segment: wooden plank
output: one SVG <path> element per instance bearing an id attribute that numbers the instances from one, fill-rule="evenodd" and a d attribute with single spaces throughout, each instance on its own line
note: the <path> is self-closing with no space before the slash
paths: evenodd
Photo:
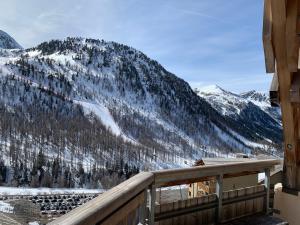
<path id="1" fill-rule="evenodd" d="M 257 198 L 256 201 L 256 210 L 257 214 L 259 212 L 263 212 L 264 210 L 264 202 L 263 204 L 264 200 L 264 197 L 260 197 L 262 198 Z M 265 187 L 263 186 L 256 186 L 256 192 L 259 192 L 265 189 Z"/>
<path id="2" fill-rule="evenodd" d="M 161 205 L 156 205 L 155 208 L 155 214 L 159 214 L 161 211 Z M 155 225 L 161 225 L 161 223 L 156 221 L 155 220 Z M 149 216 L 148 218 L 150 218 L 150 213 Z"/>
<path id="3" fill-rule="evenodd" d="M 209 214 L 208 210 L 204 210 L 202 214 L 202 224 L 208 224 L 209 220 Z M 209 203 L 209 197 L 207 194 L 205 197 L 204 195 L 202 200 L 203 204 L 208 203 Z"/>
<path id="4" fill-rule="evenodd" d="M 248 200 L 246 201 L 245 210 L 247 215 L 249 215 L 253 214 L 253 210 L 254 200 L 250 199 L 252 200 Z M 248 187 L 250 188 L 246 188 L 246 195 L 250 195 L 254 193 L 255 191 L 255 187 Z"/>
<path id="5" fill-rule="evenodd" d="M 148 172 L 143 172 L 125 181 L 119 185 L 104 193 L 100 195 L 96 198 L 60 217 L 49 224 L 52 225 L 79 225 L 94 224 L 98 223 L 115 212 L 116 209 L 118 209 L 124 205 L 131 199 L 138 195 L 154 181 L 152 173 Z"/>
<path id="6" fill-rule="evenodd" d="M 264 202 L 265 206 L 265 211 L 267 215 L 270 211 L 270 207 L 269 209 L 270 203 L 269 204 L 270 200 L 270 169 L 266 169 L 265 172 L 265 178 L 264 183 L 266 191 L 265 204 Z"/>
<path id="7" fill-rule="evenodd" d="M 289 71 L 288 67 L 287 58 L 287 46 L 286 39 L 288 35 L 293 35 L 291 29 L 287 29 L 286 21 L 287 15 L 285 14 L 291 12 L 286 10 L 286 0 L 277 0 L 275 1 L 271 1 L 271 5 L 273 25 L 273 42 L 274 48 L 277 67 L 279 85 L 280 97 L 282 116 L 284 135 L 284 150 L 285 154 L 284 163 L 284 176 L 283 187 L 287 189 L 296 189 L 300 190 L 299 182 L 298 182 L 300 173 L 298 172 L 297 161 L 297 154 L 299 146 L 297 139 L 297 135 L 294 128 L 295 121 L 293 107 L 290 101 L 290 94 L 291 82 L 293 74 Z"/>
<path id="8" fill-rule="evenodd" d="M 222 213 L 222 217 L 221 217 L 223 222 L 228 220 L 230 217 L 230 213 L 231 205 L 225 205 L 221 208 L 223 208 Z M 223 192 L 223 200 L 227 200 L 229 197 L 229 192 L 227 191 L 225 192 Z"/>
<path id="9" fill-rule="evenodd" d="M 186 223 L 186 215 L 181 215 L 179 218 L 179 224 L 185 225 Z M 186 201 L 184 200 L 180 200 L 179 203 L 179 209 L 185 209 L 186 207 Z"/>
<path id="10" fill-rule="evenodd" d="M 275 71 L 275 60 L 272 42 L 272 21 L 271 4 L 271 0 L 265 0 L 264 3 L 264 9 L 263 28 L 263 44 L 264 48 L 265 60 L 266 72 L 269 73 L 274 73 Z"/>
<path id="11" fill-rule="evenodd" d="M 140 208 L 141 213 L 140 211 L 141 220 L 142 224 L 144 224 L 146 220 L 147 216 L 147 202 L 148 192 L 146 188 L 144 191 L 144 199 L 145 199 L 141 207 Z"/>
<path id="12" fill-rule="evenodd" d="M 192 214 L 187 214 L 185 218 L 186 224 L 191 225 L 194 223 L 193 219 Z M 192 206 L 191 203 L 191 199 L 184 200 L 186 201 L 186 206 L 184 207 L 189 208 Z"/>
<path id="13" fill-rule="evenodd" d="M 216 215 L 218 212 L 216 208 L 214 206 L 213 208 L 206 210 L 208 211 L 207 215 L 208 213 L 208 224 L 211 224 L 216 223 Z M 208 195 L 209 203 L 213 203 L 217 201 L 217 196 L 214 194 L 210 194 L 212 195 Z"/>
<path id="14" fill-rule="evenodd" d="M 153 183 L 150 188 L 150 212 L 149 221 L 149 225 L 154 225 L 155 212 L 156 196 L 156 187 Z"/>
<path id="15" fill-rule="evenodd" d="M 288 0 L 286 3 L 286 46 L 287 58 L 288 70 L 291 72 L 297 72 L 298 68 L 299 48 L 299 39 L 297 35 L 298 5 L 298 0 Z"/>
<path id="16" fill-rule="evenodd" d="M 231 218 L 235 218 L 236 216 L 236 204 L 230 204 L 229 207 L 230 211 L 229 209 L 228 219 Z M 230 199 L 235 199 L 233 198 L 237 197 L 237 191 L 235 190 L 233 190 L 229 192 L 228 197 Z"/>
<path id="17" fill-rule="evenodd" d="M 197 225 L 199 224 L 197 220 L 197 212 L 194 213 L 189 215 L 194 218 L 192 219 L 194 220 L 190 221 L 192 223 L 188 225 L 194 225 L 192 224 Z M 197 198 L 193 198 L 192 200 L 191 198 L 191 205 L 190 203 L 191 207 L 196 207 L 198 203 L 198 202 Z"/>
<path id="18" fill-rule="evenodd" d="M 130 225 L 132 224 L 134 220 L 133 218 L 134 218 L 133 214 L 134 214 L 139 205 L 142 205 L 145 199 L 144 198 L 144 194 L 143 192 L 140 194 L 120 209 L 105 220 L 106 221 L 101 222 L 101 225 L 112 225 L 120 223 L 122 221 Z"/>
<path id="19" fill-rule="evenodd" d="M 202 211 L 201 217 L 197 217 L 197 224 L 215 223 L 217 203 L 217 196 L 214 194 L 200 197 L 197 200 L 197 206 L 191 203 L 192 199 L 184 200 L 179 202 L 180 207 L 176 211 L 174 207 L 173 210 L 156 215 L 156 221 L 164 220 L 183 215 L 192 215 L 196 212 Z M 252 194 L 245 195 L 245 191 L 244 194 L 234 198 L 228 199 L 223 198 L 223 207 L 229 206 L 233 204 L 243 203 L 245 207 L 245 201 L 251 200 L 259 198 L 264 198 L 266 194 L 264 190 L 264 186 L 260 184 L 259 188 L 263 188 L 258 191 Z M 175 224 L 183 224 L 187 220 L 183 220 Z M 258 187 L 254 185 L 253 190 Z M 241 210 L 237 206 L 236 209 Z M 251 188 L 246 188 L 245 190 Z M 189 223 L 186 224 L 190 225 Z M 203 222 L 202 220 L 203 217 Z"/>
<path id="20" fill-rule="evenodd" d="M 218 175 L 221 170 L 224 174 L 224 178 L 228 178 L 227 173 L 233 178 L 237 173 L 239 177 L 242 172 L 262 172 L 265 168 L 272 167 L 278 164 L 280 164 L 280 160 L 271 159 L 269 160 L 255 160 L 247 162 L 232 163 L 228 164 L 215 165 L 211 165 L 199 167 L 195 167 L 180 169 L 171 169 L 158 171 L 154 171 L 155 180 L 155 184 L 158 187 L 165 186 L 169 186 L 177 184 L 181 184 L 192 183 L 196 180 L 199 180 L 204 177 L 213 177 Z"/>
<path id="21" fill-rule="evenodd" d="M 203 224 L 203 212 L 202 211 L 198 211 L 197 214 L 197 223 L 199 224 Z M 197 205 L 202 205 L 204 201 L 203 202 L 203 198 L 199 197 L 197 199 Z"/>
<path id="22" fill-rule="evenodd" d="M 237 210 L 238 208 L 237 215 L 238 217 L 246 215 L 245 214 L 245 201 L 241 201 L 243 202 L 237 203 Z M 237 192 L 237 196 L 244 196 L 245 194 L 245 189 L 238 189 Z"/>
<path id="23" fill-rule="evenodd" d="M 223 214 L 222 209 L 223 193 L 223 174 L 222 174 L 217 177 L 216 187 L 216 191 L 218 203 L 217 214 L 217 223 L 221 222 L 222 220 L 222 216 Z"/>
<path id="24" fill-rule="evenodd" d="M 294 73 L 294 74 L 291 85 L 290 94 L 290 101 L 293 103 L 300 103 L 300 73 L 298 72 L 296 73 Z"/>
<path id="25" fill-rule="evenodd" d="M 179 209 L 179 205 L 178 202 L 179 201 L 173 203 L 173 210 L 175 211 Z M 173 225 L 175 225 L 179 224 L 179 220 L 180 221 L 178 217 L 173 217 L 172 221 L 173 219 Z"/>

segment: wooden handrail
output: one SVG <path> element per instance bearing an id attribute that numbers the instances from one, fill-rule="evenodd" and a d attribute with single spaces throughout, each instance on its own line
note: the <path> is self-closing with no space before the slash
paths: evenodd
<path id="1" fill-rule="evenodd" d="M 166 186 L 170 186 L 175 183 L 177 185 L 182 184 L 191 183 L 196 180 L 205 177 L 214 177 L 223 174 L 225 178 L 230 175 L 231 177 L 247 175 L 247 172 L 251 173 L 256 172 L 256 173 L 263 172 L 265 168 L 270 168 L 281 163 L 281 160 L 271 159 L 267 160 L 255 160 L 248 162 L 243 162 L 223 164 L 217 165 L 199 166 L 187 168 L 179 169 L 170 169 L 158 171 L 153 172 L 155 179 L 155 186 L 157 187 Z"/>
<path id="2" fill-rule="evenodd" d="M 121 207 L 149 187 L 149 185 L 153 183 L 154 177 L 152 173 L 148 172 L 142 172 L 127 180 L 113 188 L 90 201 L 83 205 L 75 209 L 53 221 L 48 225 L 78 225 L 99 224 Z"/>
<path id="3" fill-rule="evenodd" d="M 276 165 L 281 164 L 280 160 L 273 159 L 269 160 L 256 160 L 245 162 L 206 166 L 201 166 L 189 168 L 161 170 L 162 171 L 144 172 L 140 173 L 113 188 L 94 199 L 62 216 L 50 223 L 50 225 L 79 225 L 102 224 L 110 224 L 110 218 L 114 218 L 112 225 L 118 224 L 122 219 L 126 219 L 127 215 L 135 210 L 145 214 L 144 210 L 139 211 L 142 203 L 146 207 L 147 198 L 150 197 L 152 201 L 148 201 L 149 205 L 149 214 L 147 218 L 150 225 L 154 224 L 154 218 L 155 198 L 156 188 L 168 185 L 181 184 L 197 179 L 216 177 L 225 177 L 242 176 L 250 174 L 268 171 Z M 222 201 L 219 201 L 218 210 L 222 210 Z M 269 179 L 266 179 L 265 187 L 269 188 Z M 139 222 L 144 223 L 145 219 L 143 214 Z M 220 185 L 219 196 L 222 196 L 222 185 Z M 269 198 L 268 188 L 266 191 L 267 195 L 265 199 Z M 119 221 L 115 219 L 116 215 L 120 217 Z M 151 193 L 148 197 L 147 194 Z"/>

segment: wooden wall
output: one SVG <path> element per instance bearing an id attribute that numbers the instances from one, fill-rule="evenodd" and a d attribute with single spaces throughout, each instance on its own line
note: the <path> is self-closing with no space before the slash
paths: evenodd
<path id="1" fill-rule="evenodd" d="M 216 202 L 217 198 L 215 194 L 213 194 L 204 196 L 185 200 L 183 200 L 167 204 L 157 205 L 155 211 L 156 215 L 162 215 L 167 212 L 178 211 L 199 206 L 206 204 L 211 205 L 210 208 L 175 217 L 169 219 L 165 219 L 155 223 L 157 225 L 200 225 L 211 224 L 215 222 L 216 216 Z M 260 185 L 247 188 L 223 192 L 223 207 L 222 222 L 228 221 L 237 218 L 262 212 L 265 210 L 264 205 L 264 197 L 262 196 L 265 191 L 264 186 Z M 261 197 L 253 199 L 245 200 L 235 203 L 227 204 L 232 200 L 238 197 L 244 197 L 256 195 Z M 262 193 L 262 195 L 258 194 Z"/>

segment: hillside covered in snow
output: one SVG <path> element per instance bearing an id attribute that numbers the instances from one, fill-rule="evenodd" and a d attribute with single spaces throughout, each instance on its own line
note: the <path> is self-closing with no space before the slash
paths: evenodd
<path id="1" fill-rule="evenodd" d="M 189 166 L 196 160 L 204 156 L 232 156 L 236 153 L 267 153 L 281 155 L 281 132 L 280 115 L 268 106 L 266 98 L 262 102 L 255 94 L 247 93 L 236 95 L 221 89 L 210 92 L 204 91 L 193 91 L 188 83 L 166 70 L 157 62 L 149 58 L 143 53 L 125 45 L 107 41 L 81 38 L 68 38 L 64 40 L 53 40 L 28 49 L 18 49 L 0 48 L 0 149 L 1 153 L 0 166 L 1 181 L 5 184 L 56 187 L 99 187 L 104 184 L 110 186 L 142 170 L 152 170 L 163 168 Z"/>
<path id="2" fill-rule="evenodd" d="M 0 48 L 5 49 L 22 49 L 22 48 L 10 35 L 5 32 L 1 30 L 0 31 Z"/>

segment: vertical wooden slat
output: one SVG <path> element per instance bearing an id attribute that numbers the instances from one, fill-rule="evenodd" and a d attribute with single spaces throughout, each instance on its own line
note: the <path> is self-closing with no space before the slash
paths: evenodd
<path id="1" fill-rule="evenodd" d="M 226 205 L 224 206 L 223 207 L 223 211 L 221 219 L 223 221 L 227 221 L 229 218 L 230 213 L 231 205 Z M 227 200 L 229 197 L 229 192 L 227 191 L 223 193 L 223 201 Z"/>
<path id="2" fill-rule="evenodd" d="M 266 190 L 265 205 L 265 212 L 268 214 L 270 210 L 269 208 L 270 202 L 269 204 L 270 198 L 270 169 L 268 168 L 269 169 L 265 169 L 265 179 L 264 183 Z"/>
<path id="3" fill-rule="evenodd" d="M 192 225 L 195 224 L 194 225 L 198 225 L 199 223 L 197 221 L 197 213 L 196 212 L 191 215 L 193 217 L 193 221 L 192 222 L 193 224 L 191 224 Z M 191 206 L 197 206 L 198 203 L 197 198 L 193 198 L 192 200 L 191 198 Z"/>
<path id="4" fill-rule="evenodd" d="M 180 224 L 185 225 L 186 223 L 186 215 L 182 215 L 181 217 L 180 215 Z M 185 200 L 181 200 L 179 206 L 182 210 L 183 209 L 186 207 L 186 201 Z"/>
<path id="5" fill-rule="evenodd" d="M 239 217 L 244 215 L 245 213 L 245 201 L 243 201 L 238 203 L 237 204 L 237 216 Z M 237 196 L 244 196 L 245 194 L 245 189 L 238 189 L 237 192 Z"/>
<path id="6" fill-rule="evenodd" d="M 207 224 L 208 222 L 208 210 L 204 210 L 202 214 L 202 224 Z M 203 196 L 202 199 L 203 204 L 208 203 L 209 201 L 209 199 L 207 195 L 205 196 Z"/>
<path id="7" fill-rule="evenodd" d="M 201 211 L 197 212 L 197 223 L 199 224 L 203 224 L 203 217 L 202 219 L 203 215 L 203 213 L 204 212 Z M 203 204 L 203 198 L 202 197 L 198 197 L 197 200 L 197 204 L 199 205 Z"/>
<path id="8" fill-rule="evenodd" d="M 236 216 L 236 204 L 231 204 L 230 207 L 230 213 L 229 218 L 235 218 Z M 232 199 L 236 197 L 237 195 L 237 191 L 235 190 L 233 190 L 229 192 L 229 198 Z"/>
<path id="9" fill-rule="evenodd" d="M 207 211 L 209 211 L 208 216 L 208 220 L 210 225 L 211 224 L 216 223 L 216 217 L 215 217 L 217 213 L 217 209 L 213 208 L 209 210 Z M 215 194 L 211 194 L 210 196 L 209 194 L 209 202 L 216 202 L 217 200 L 217 196 Z"/>
<path id="10" fill-rule="evenodd" d="M 173 208 L 175 212 L 178 208 L 179 210 L 179 205 L 178 201 L 173 203 Z M 171 220 L 173 221 L 173 225 L 175 225 L 179 224 L 179 218 L 177 217 L 175 217 Z"/>
<path id="11" fill-rule="evenodd" d="M 223 174 L 222 174 L 218 176 L 217 177 L 216 188 L 216 192 L 218 200 L 217 217 L 217 222 L 221 222 L 222 218 L 222 208 L 223 192 Z"/>
<path id="12" fill-rule="evenodd" d="M 247 215 L 251 215 L 253 212 L 253 208 L 254 200 L 247 200 L 246 203 L 246 208 L 245 210 Z M 255 190 L 255 187 L 250 187 L 246 189 L 246 195 L 250 195 L 254 193 L 255 192 L 254 188 Z"/>
<path id="13" fill-rule="evenodd" d="M 141 207 L 140 208 L 141 213 L 140 214 L 140 222 L 144 225 L 146 223 L 147 211 L 147 195 L 148 197 L 147 189 L 145 189 L 144 192 L 144 201 Z"/>
<path id="14" fill-rule="evenodd" d="M 159 204 L 157 205 L 155 205 L 155 214 L 157 214 L 161 212 L 161 205 Z M 161 225 L 160 222 L 155 222 L 155 225 Z M 150 217 L 150 212 L 148 218 L 149 220 Z"/>
<path id="15" fill-rule="evenodd" d="M 151 200 L 150 203 L 150 210 L 149 225 L 154 225 L 155 214 L 155 210 L 156 194 L 156 187 L 155 185 L 151 185 L 150 190 L 151 199 L 149 200 Z"/>
<path id="16" fill-rule="evenodd" d="M 264 210 L 264 197 L 259 197 L 261 198 L 257 198 L 256 202 L 255 206 L 256 204 L 256 212 L 263 212 Z M 260 192 L 264 190 L 266 188 L 263 186 L 257 186 L 256 189 L 257 192 Z"/>
<path id="17" fill-rule="evenodd" d="M 188 214 L 187 213 L 186 217 L 185 221 L 186 219 L 186 224 L 189 224 L 187 225 L 191 224 L 192 225 L 193 221 L 192 214 Z M 186 206 L 184 207 L 188 208 L 191 207 L 191 199 L 187 199 L 189 200 L 186 200 Z"/>

